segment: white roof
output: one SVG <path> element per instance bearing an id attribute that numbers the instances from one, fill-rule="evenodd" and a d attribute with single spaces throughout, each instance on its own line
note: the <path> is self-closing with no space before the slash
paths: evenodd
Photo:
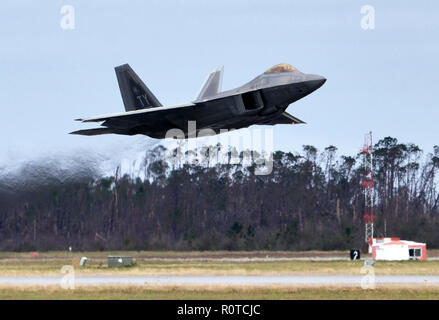
<path id="1" fill-rule="evenodd" d="M 413 241 L 405 240 L 392 240 L 390 241 L 386 241 L 379 243 L 374 243 L 373 246 L 386 246 L 397 245 L 418 246 L 424 246 L 427 244 Z"/>

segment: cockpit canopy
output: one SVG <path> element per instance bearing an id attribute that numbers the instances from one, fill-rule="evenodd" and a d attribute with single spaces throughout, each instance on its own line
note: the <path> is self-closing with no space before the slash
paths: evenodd
<path id="1" fill-rule="evenodd" d="M 296 71 L 298 70 L 289 64 L 285 63 L 281 63 L 272 67 L 263 73 L 266 74 L 272 74 L 290 72 Z"/>

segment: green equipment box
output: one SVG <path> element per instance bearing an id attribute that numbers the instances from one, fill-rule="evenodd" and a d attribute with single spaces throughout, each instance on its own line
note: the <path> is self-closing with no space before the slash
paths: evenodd
<path id="1" fill-rule="evenodd" d="M 108 267 L 110 268 L 117 267 L 121 267 L 132 266 L 133 262 L 133 258 L 132 257 L 114 256 L 108 256 Z"/>

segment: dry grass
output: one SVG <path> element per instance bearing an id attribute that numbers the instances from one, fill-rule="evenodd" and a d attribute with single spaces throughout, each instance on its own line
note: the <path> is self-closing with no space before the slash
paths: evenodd
<path id="1" fill-rule="evenodd" d="M 324 256 L 328 257 L 337 256 L 341 256 L 348 257 L 349 253 L 345 251 L 183 251 L 107 251 L 79 252 L 57 251 L 51 251 L 47 252 L 38 252 L 38 258 L 61 258 L 61 259 L 74 257 L 79 259 L 81 256 L 85 256 L 93 258 L 100 258 L 104 259 L 109 255 L 114 255 L 119 256 L 124 255 L 142 258 L 204 258 L 208 257 L 217 258 L 227 257 L 231 258 L 244 256 L 249 257 L 320 257 Z M 31 259 L 31 252 L 0 252 L 0 259 Z"/>
<path id="2" fill-rule="evenodd" d="M 319 287 L 289 287 L 281 286 L 259 287 L 212 287 L 188 286 L 182 287 L 178 286 L 106 286 L 80 287 L 70 290 L 64 290 L 57 286 L 50 287 L 0 287 L 0 299 L 116 299 L 170 299 L 174 300 L 185 299 L 191 300 L 202 299 L 228 299 L 232 300 L 241 299 L 317 300 L 322 299 L 347 300 L 370 299 L 374 300 L 393 299 L 439 299 L 439 287 L 379 287 L 374 290 L 364 290 L 358 287 L 343 287 L 339 286 Z"/>
<path id="3" fill-rule="evenodd" d="M 190 258 L 195 256 L 199 257 L 200 253 L 194 252 L 183 253 L 179 252 L 167 253 L 166 259 L 158 258 L 141 258 L 147 255 L 162 254 L 164 253 L 136 252 L 94 252 L 82 253 L 50 252 L 39 254 L 38 258 L 30 258 L 30 253 L 1 253 L 0 264 L 0 276 L 49 275 L 59 276 L 62 265 L 74 265 L 75 273 L 79 275 L 201 275 L 359 275 L 364 261 L 349 261 L 345 260 L 331 261 L 293 261 L 289 260 L 271 261 L 256 260 L 252 261 L 202 260 L 188 260 L 172 257 L 183 256 Z M 375 269 L 376 275 L 439 275 L 439 260 L 428 261 L 377 262 Z M 106 259 L 108 255 L 136 256 L 135 265 L 128 268 L 116 268 L 108 269 Z M 80 256 L 87 256 L 89 260 L 85 267 L 79 267 Z M 209 256 L 223 257 L 226 252 L 208 252 Z M 332 254 L 340 255 L 338 252 Z M 240 256 L 244 255 L 241 251 Z"/>
<path id="4" fill-rule="evenodd" d="M 349 261 L 345 260 L 331 261 L 294 261 L 288 260 L 272 261 L 268 260 L 230 261 L 221 259 L 249 256 L 256 257 L 274 256 L 278 257 L 329 256 L 345 256 L 346 252 L 308 252 L 304 253 L 260 252 L 206 252 L 89 252 L 79 253 L 57 252 L 39 253 L 38 258 L 31 258 L 29 253 L 10 253 L 2 252 L 0 256 L 0 276 L 48 275 L 61 276 L 60 270 L 63 265 L 74 265 L 76 275 L 254 275 L 359 275 L 364 261 Z M 357 286 L 267 286 L 263 287 L 201 286 L 79 286 L 72 290 L 64 290 L 57 286 L 1 286 L 0 291 L 0 299 L 232 299 L 395 299 L 439 299 L 439 286 L 380 286 L 374 290 L 363 290 Z M 439 275 L 439 260 L 419 262 L 414 261 L 396 262 L 376 262 L 375 275 Z M 136 256 L 134 267 L 108 269 L 106 259 L 108 255 Z M 79 263 L 81 256 L 87 256 L 89 260 L 85 267 L 80 267 Z"/>

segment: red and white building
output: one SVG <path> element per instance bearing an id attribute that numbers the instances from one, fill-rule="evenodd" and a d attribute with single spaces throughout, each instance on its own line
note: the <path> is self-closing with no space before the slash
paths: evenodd
<path id="1" fill-rule="evenodd" d="M 426 260 L 427 256 L 427 251 L 425 243 L 420 243 L 412 241 L 402 240 L 399 238 L 370 238 L 369 243 L 371 250 L 373 260 L 386 260 L 390 261 L 409 260 Z"/>

